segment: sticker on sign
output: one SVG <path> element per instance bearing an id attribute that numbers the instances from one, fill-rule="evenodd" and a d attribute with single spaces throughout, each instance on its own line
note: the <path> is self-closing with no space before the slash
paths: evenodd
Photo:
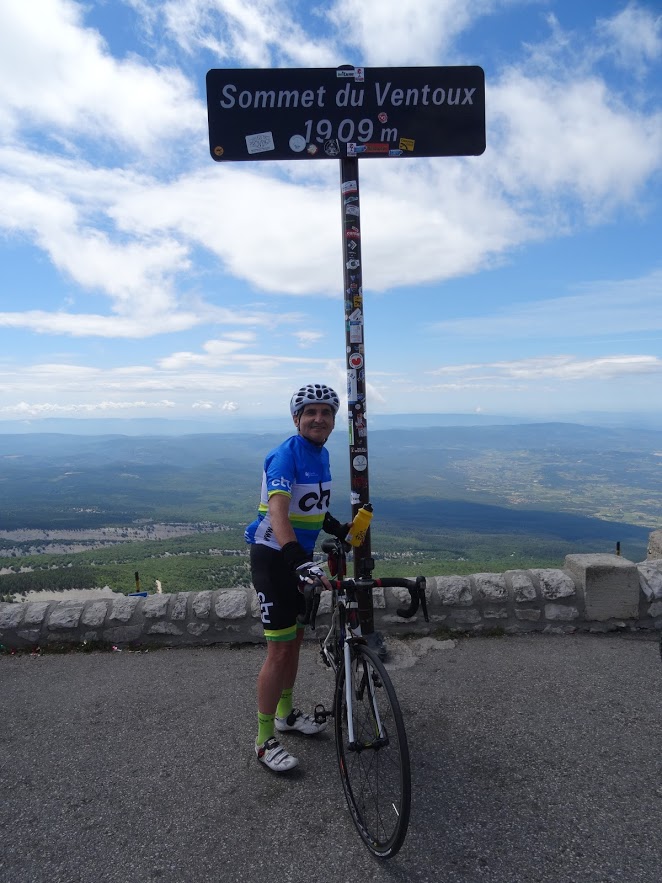
<path id="1" fill-rule="evenodd" d="M 262 153 L 274 150 L 275 148 L 272 132 L 264 132 L 245 136 L 247 151 L 250 154 Z"/>

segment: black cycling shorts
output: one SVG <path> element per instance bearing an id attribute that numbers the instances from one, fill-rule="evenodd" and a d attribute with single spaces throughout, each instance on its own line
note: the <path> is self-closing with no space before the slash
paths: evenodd
<path id="1" fill-rule="evenodd" d="M 295 574 L 285 562 L 281 551 L 261 544 L 250 544 L 250 562 L 253 584 L 259 601 L 265 638 L 274 641 L 288 641 L 296 638 L 297 628 L 304 628 L 297 624 L 297 614 L 305 615 L 305 600 L 298 588 L 298 580 Z"/>

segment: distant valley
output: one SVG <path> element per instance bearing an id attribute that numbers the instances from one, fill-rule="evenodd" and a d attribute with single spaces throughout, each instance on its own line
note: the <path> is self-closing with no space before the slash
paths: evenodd
<path id="1" fill-rule="evenodd" d="M 410 572 L 472 572 L 524 566 L 560 566 L 566 553 L 615 550 L 617 542 L 626 558 L 643 560 L 650 531 L 662 527 L 662 431 L 553 423 L 370 430 L 370 490 L 375 509 L 372 545 L 378 574 Z M 286 431 L 275 433 L 91 436 L 44 433 L 0 435 L 0 569 L 0 593 L 62 578 L 70 584 L 116 580 L 124 591 L 130 570 L 140 565 L 149 580 L 160 579 L 168 591 L 183 581 L 209 587 L 227 579 L 247 581 L 243 527 L 255 516 L 264 454 L 283 439 Z M 329 441 L 334 477 L 333 511 L 341 520 L 349 517 L 348 447 L 345 434 L 338 430 Z M 187 526 L 166 536 L 155 532 L 156 524 Z M 94 542 L 85 532 L 115 528 Z M 27 531 L 49 531 L 38 543 Z"/>

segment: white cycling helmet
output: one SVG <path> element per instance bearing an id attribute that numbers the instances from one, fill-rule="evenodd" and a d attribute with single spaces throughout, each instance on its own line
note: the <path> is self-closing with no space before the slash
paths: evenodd
<path id="1" fill-rule="evenodd" d="M 308 384 L 299 389 L 291 398 L 290 407 L 291 414 L 294 418 L 307 404 L 328 404 L 332 409 L 335 417 L 341 404 L 338 395 L 333 389 L 323 384 Z"/>

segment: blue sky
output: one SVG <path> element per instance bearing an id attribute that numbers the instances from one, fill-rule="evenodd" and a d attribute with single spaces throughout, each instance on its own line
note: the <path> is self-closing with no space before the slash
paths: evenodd
<path id="1" fill-rule="evenodd" d="M 293 0 L 87 0 L 5 0 L 0 15 L 0 420 L 36 421 L 46 417 L 152 417 L 233 419 L 233 415 L 283 414 L 293 389 L 310 380 L 345 388 L 339 161 L 214 163 L 209 154 L 204 76 L 209 68 L 481 65 L 486 75 L 487 150 L 479 157 L 360 160 L 363 278 L 369 415 L 407 412 L 476 412 L 550 418 L 588 411 L 659 411 L 662 363 L 662 18 L 659 2 L 548 0 L 336 0 L 319 4 Z"/>

